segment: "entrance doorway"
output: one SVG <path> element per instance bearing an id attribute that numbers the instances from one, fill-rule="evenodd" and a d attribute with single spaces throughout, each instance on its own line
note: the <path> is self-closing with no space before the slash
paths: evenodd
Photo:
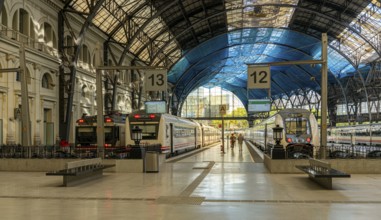
<path id="1" fill-rule="evenodd" d="M 50 109 L 44 109 L 44 137 L 45 137 L 43 141 L 45 142 L 44 144 L 49 146 L 50 145 L 54 145 L 54 124 L 52 121 L 52 110 Z"/>

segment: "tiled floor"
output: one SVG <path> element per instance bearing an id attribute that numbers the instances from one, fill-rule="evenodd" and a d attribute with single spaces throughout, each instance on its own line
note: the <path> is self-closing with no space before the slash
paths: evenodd
<path id="1" fill-rule="evenodd" d="M 0 219 L 134 219 L 167 220 L 188 219 L 192 220 L 209 219 L 217 220 L 226 219 L 355 219 L 379 219 L 381 207 L 381 175 L 365 175 L 353 174 L 350 179 L 334 179 L 334 190 L 325 190 L 308 179 L 305 174 L 269 174 L 262 163 L 254 163 L 246 147 L 240 153 L 237 147 L 233 150 L 229 149 L 225 154 L 220 154 L 220 149 L 216 146 L 187 158 L 176 162 L 168 162 L 161 166 L 159 173 L 107 173 L 101 179 L 73 187 L 61 187 L 62 177 L 47 176 L 43 173 L 9 172 L 0 172 Z"/>

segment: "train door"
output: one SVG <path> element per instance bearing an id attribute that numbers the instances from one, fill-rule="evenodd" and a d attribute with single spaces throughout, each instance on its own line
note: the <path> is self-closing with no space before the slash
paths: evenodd
<path id="1" fill-rule="evenodd" d="M 173 137 L 174 139 L 173 125 L 174 124 L 170 123 L 170 151 L 171 155 L 174 155 L 174 144 Z"/>
<path id="2" fill-rule="evenodd" d="M 197 133 L 197 128 L 194 128 L 194 140 L 195 148 L 197 148 L 197 137 L 198 131 Z"/>
<path id="3" fill-rule="evenodd" d="M 262 150 L 267 151 L 267 128 L 268 128 L 267 124 L 265 124 L 264 135 L 264 149 Z"/>
<path id="4" fill-rule="evenodd" d="M 350 142 L 351 146 L 357 145 L 356 144 L 356 139 L 358 139 L 358 137 L 356 135 L 356 130 L 354 126 L 353 128 L 351 128 L 349 129 L 350 137 Z"/>
<path id="5" fill-rule="evenodd" d="M 205 147 L 205 131 L 204 127 L 201 127 L 201 134 L 202 132 L 201 139 L 201 146 L 204 147 Z"/>
<path id="6" fill-rule="evenodd" d="M 54 124 L 55 123 L 51 122 L 52 118 L 52 110 L 50 109 L 44 109 L 44 139 L 45 145 L 54 145 Z"/>

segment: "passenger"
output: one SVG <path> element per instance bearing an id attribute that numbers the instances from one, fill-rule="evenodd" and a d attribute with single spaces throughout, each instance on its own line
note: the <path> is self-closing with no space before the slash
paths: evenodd
<path id="1" fill-rule="evenodd" d="M 239 151 L 242 151 L 242 146 L 244 138 L 242 134 L 240 133 L 238 137 L 238 141 Z"/>
<path id="2" fill-rule="evenodd" d="M 234 147 L 235 144 L 236 138 L 233 132 L 230 137 L 230 140 L 231 148 L 235 148 Z"/>

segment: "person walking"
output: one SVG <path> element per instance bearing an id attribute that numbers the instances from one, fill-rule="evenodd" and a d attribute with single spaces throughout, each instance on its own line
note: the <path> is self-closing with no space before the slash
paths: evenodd
<path id="1" fill-rule="evenodd" d="M 230 140 L 231 148 L 235 148 L 234 147 L 235 144 L 236 138 L 233 132 L 230 137 Z"/>
<path id="2" fill-rule="evenodd" d="M 242 134 L 241 133 L 238 135 L 238 139 L 237 137 L 238 141 L 239 151 L 242 151 L 242 146 L 244 138 Z"/>

